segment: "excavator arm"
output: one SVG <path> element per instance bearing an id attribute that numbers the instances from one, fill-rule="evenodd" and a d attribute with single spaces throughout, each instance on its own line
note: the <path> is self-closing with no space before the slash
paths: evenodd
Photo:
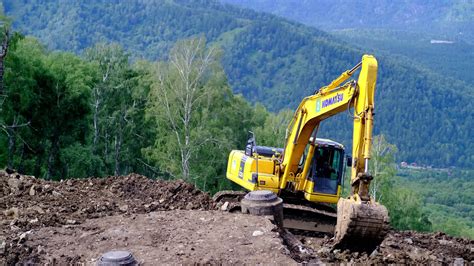
<path id="1" fill-rule="evenodd" d="M 303 153 L 311 137 L 315 140 L 317 130 L 321 121 L 354 107 L 354 123 L 352 152 L 353 162 L 354 162 L 351 173 L 351 181 L 354 195 L 364 191 L 362 196 L 364 200 L 368 200 L 366 192 L 366 182 L 361 190 L 359 179 L 370 180 L 370 176 L 368 173 L 368 161 L 370 158 L 370 152 L 372 136 L 375 85 L 377 74 L 377 60 L 372 56 L 368 55 L 364 55 L 361 62 L 351 69 L 345 72 L 327 86 L 323 87 L 314 94 L 303 99 L 296 111 L 293 118 L 288 127 L 287 131 L 288 133 L 280 171 L 283 173 L 280 183 L 280 188 L 283 189 L 289 184 L 286 183 L 293 181 L 297 173 L 300 160 Z M 342 84 L 349 79 L 355 71 L 361 67 L 361 70 L 357 82 L 353 81 Z"/>
<path id="2" fill-rule="evenodd" d="M 288 134 L 280 168 L 282 174 L 279 185 L 282 190 L 289 187 L 295 187 L 299 190 L 305 190 L 305 198 L 312 200 L 308 193 L 306 177 L 314 151 L 314 142 L 320 122 L 330 117 L 354 107 L 353 122 L 352 164 L 351 171 L 351 196 L 347 199 L 339 199 L 335 236 L 336 246 L 342 248 L 351 248 L 358 247 L 362 250 L 371 249 L 379 244 L 387 233 L 389 220 L 387 210 L 384 206 L 377 203 L 369 196 L 370 181 L 373 179 L 368 170 L 372 138 L 374 109 L 374 99 L 378 65 L 376 59 L 370 55 L 364 55 L 361 62 L 351 69 L 345 72 L 327 86 L 323 87 L 314 94 L 303 99 L 295 113 L 293 118 L 287 130 Z M 299 163 L 308 142 L 311 146 L 302 171 L 298 179 Z M 357 81 L 347 81 L 359 67 L 360 71 Z"/>
<path id="3" fill-rule="evenodd" d="M 351 170 L 351 179 L 352 195 L 358 195 L 364 201 L 370 200 L 369 193 L 369 185 L 372 178 L 368 171 L 370 153 L 372 142 L 373 120 L 374 112 L 374 101 L 375 87 L 377 75 L 377 62 L 374 57 L 364 56 L 362 63 L 362 69 L 359 75 L 358 84 L 359 89 L 357 97 L 354 97 L 354 124 L 353 135 L 352 152 L 353 164 Z"/>

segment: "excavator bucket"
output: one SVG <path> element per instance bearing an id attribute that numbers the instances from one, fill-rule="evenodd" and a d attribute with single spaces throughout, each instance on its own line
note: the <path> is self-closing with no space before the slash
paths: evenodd
<path id="1" fill-rule="evenodd" d="M 380 204 L 371 202 L 358 202 L 352 199 L 348 199 L 340 198 L 337 205 L 337 220 L 335 232 L 335 242 L 334 249 L 346 249 L 371 252 L 382 242 L 389 229 L 389 218 L 387 208 Z"/>

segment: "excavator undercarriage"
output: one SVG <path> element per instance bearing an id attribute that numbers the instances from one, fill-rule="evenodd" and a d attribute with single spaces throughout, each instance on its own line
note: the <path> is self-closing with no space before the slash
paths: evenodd
<path id="1" fill-rule="evenodd" d="M 283 203 L 283 227 L 297 234 L 312 234 L 334 236 L 334 249 L 348 249 L 356 251 L 371 251 L 377 247 L 383 240 L 389 229 L 389 221 L 387 209 L 382 205 L 378 204 L 374 207 L 371 203 L 365 203 L 355 204 L 349 199 L 341 199 L 338 201 L 337 211 L 331 207 L 323 204 L 308 204 L 308 202 L 302 202 L 298 204 L 293 199 L 292 203 Z M 214 195 L 213 199 L 222 210 L 230 212 L 241 212 L 241 206 L 240 202 L 246 194 L 246 192 L 240 191 L 220 191 Z"/>

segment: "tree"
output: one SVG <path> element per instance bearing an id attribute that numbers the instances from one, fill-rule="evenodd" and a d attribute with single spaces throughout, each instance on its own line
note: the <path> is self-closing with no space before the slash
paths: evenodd
<path id="1" fill-rule="evenodd" d="M 157 72 L 157 83 L 153 91 L 152 97 L 158 105 L 155 104 L 154 110 L 161 109 L 167 125 L 173 134 L 175 138 L 176 147 L 179 154 L 180 166 L 179 172 L 185 180 L 190 180 L 190 162 L 192 155 L 196 152 L 198 148 L 210 142 L 215 141 L 211 136 L 205 136 L 201 131 L 205 126 L 206 121 L 200 120 L 198 112 L 205 112 L 208 110 L 200 110 L 206 103 L 206 99 L 210 94 L 211 87 L 206 84 L 212 80 L 213 73 L 211 72 L 212 64 L 216 64 L 216 55 L 214 49 L 206 49 L 204 38 L 194 38 L 178 42 L 172 50 L 170 54 L 170 60 L 169 65 L 161 64 Z M 177 169 L 169 169 L 170 175 L 175 175 Z"/>
<path id="2" fill-rule="evenodd" d="M 11 23 L 10 19 L 9 19 L 2 14 L 0 14 L 0 97 L 4 97 L 4 84 L 3 80 L 4 76 L 4 62 L 6 55 L 7 57 L 8 48 L 10 40 L 10 31 Z M 0 109 L 2 104 L 4 99 L 0 98 Z"/>
<path id="3" fill-rule="evenodd" d="M 144 116 L 145 105 L 151 82 L 145 80 L 150 74 L 150 67 L 142 63 L 140 67 L 130 65 L 128 55 L 120 45 L 99 43 L 85 51 L 85 57 L 95 65 L 98 69 L 96 77 L 98 81 L 92 89 L 92 96 L 90 104 L 93 114 L 91 123 L 93 130 L 91 147 L 93 154 L 99 159 L 95 174 L 100 175 L 104 173 L 118 175 L 132 171 L 139 171 L 138 162 L 142 159 L 140 149 L 147 145 L 148 139 L 145 134 L 152 129 L 146 127 Z"/>
<path id="4" fill-rule="evenodd" d="M 4 62 L 6 67 L 3 78 L 4 88 L 2 99 L 0 122 L 4 134 L 7 149 L 2 149 L 6 154 L 6 163 L 7 167 L 21 170 L 29 153 L 34 152 L 32 144 L 34 138 L 31 134 L 31 107 L 35 104 L 37 97 L 37 85 L 35 76 L 43 70 L 43 49 L 37 42 L 29 38 L 24 39 L 21 35 L 15 34 L 10 39 L 9 44 L 9 52 Z"/>
<path id="5" fill-rule="evenodd" d="M 97 76 L 98 74 L 98 81 L 92 89 L 92 100 L 91 104 L 93 112 L 93 130 L 94 128 L 92 147 L 95 155 L 97 153 L 100 134 L 102 124 L 102 120 L 106 118 L 100 116 L 104 108 L 105 102 L 108 98 L 107 92 L 111 89 L 109 88 L 114 85 L 111 77 L 115 78 L 120 77 L 124 68 L 126 68 L 128 64 L 128 59 L 121 47 L 115 44 L 110 45 L 103 43 L 99 43 L 85 51 L 85 58 L 98 66 Z"/>
<path id="6" fill-rule="evenodd" d="M 45 67 L 49 73 L 45 76 L 41 87 L 42 99 L 39 103 L 39 110 L 44 113 L 41 117 L 40 124 L 35 126 L 41 128 L 45 135 L 47 151 L 47 167 L 46 178 L 60 177 L 66 169 L 61 164 L 61 149 L 79 143 L 82 145 L 87 145 L 87 135 L 89 131 L 88 119 L 90 114 L 89 104 L 91 88 L 94 83 L 94 70 L 91 65 L 72 54 L 53 52 L 45 57 Z"/>
<path id="7" fill-rule="evenodd" d="M 285 139 L 288 125 L 293 117 L 293 110 L 285 109 L 277 113 L 270 113 L 265 110 L 263 106 L 257 105 L 255 109 L 256 114 L 266 114 L 263 123 L 257 120 L 256 123 L 258 125 L 262 125 L 255 129 L 255 133 L 257 140 L 257 145 L 263 145 L 275 147 L 284 147 L 285 143 Z"/>
<path id="8" fill-rule="evenodd" d="M 371 155 L 371 159 L 369 162 L 369 168 L 374 178 L 371 183 L 370 190 L 370 194 L 376 201 L 380 201 L 383 196 L 383 188 L 389 187 L 397 173 L 395 159 L 395 155 L 398 150 L 396 146 L 387 142 L 384 135 L 378 135 L 373 138 L 372 144 Z"/>
<path id="9" fill-rule="evenodd" d="M 182 178 L 197 185 L 203 189 L 212 191 L 226 183 L 224 176 L 228 154 L 232 148 L 244 145 L 247 131 L 252 128 L 254 113 L 252 109 L 242 97 L 233 95 L 218 59 L 218 50 L 214 48 L 207 48 L 204 38 L 193 38 L 177 42 L 171 51 L 168 62 L 157 62 L 156 67 L 155 82 L 150 94 L 147 115 L 155 123 L 156 133 L 156 141 L 153 145 L 144 150 L 146 156 L 171 178 Z"/>
<path id="10" fill-rule="evenodd" d="M 386 206 L 389 211 L 389 215 L 391 220 L 391 225 L 395 228 L 402 230 L 408 229 L 422 231 L 427 231 L 431 230 L 431 224 L 426 213 L 422 209 L 422 203 L 419 195 L 412 190 L 404 185 L 397 176 L 397 171 L 395 161 L 395 155 L 398 150 L 396 146 L 388 142 L 382 134 L 374 137 L 372 142 L 371 157 L 369 168 L 374 177 L 370 187 L 370 193 L 373 198 Z"/>
<path id="11" fill-rule="evenodd" d="M 409 188 L 397 186 L 399 187 L 392 187 L 389 193 L 386 193 L 386 196 L 382 202 L 389 210 L 390 221 L 393 228 L 400 230 L 432 231 L 432 224 L 427 215 L 422 209 L 422 203 L 419 195 L 414 191 Z"/>
<path id="12" fill-rule="evenodd" d="M 7 128 L 8 156 L 8 165 L 40 177 L 51 178 L 57 178 L 65 173 L 67 166 L 62 157 L 61 149 L 75 144 L 86 145 L 88 129 L 87 124 L 89 109 L 86 103 L 88 99 L 93 80 L 92 76 L 93 68 L 87 63 L 72 54 L 59 52 L 49 53 L 35 40 L 31 38 L 13 38 L 5 64 L 5 92 L 6 98 L 2 110 L 2 117 Z"/>
<path id="13" fill-rule="evenodd" d="M 2 14 L 0 14 L 0 113 L 2 110 L 3 104 L 6 97 L 5 93 L 4 82 L 5 64 L 5 60 L 11 40 L 10 32 L 11 24 L 11 20 Z M 29 125 L 29 123 L 19 123 L 17 119 L 13 119 L 13 123 L 8 125 L 4 123 L 3 119 L 0 119 L 0 126 L 3 131 L 7 135 L 8 139 L 8 151 L 7 168 L 13 168 L 13 155 L 15 147 L 16 139 L 16 130 Z M 18 39 L 19 36 L 15 35 L 13 39 Z"/>

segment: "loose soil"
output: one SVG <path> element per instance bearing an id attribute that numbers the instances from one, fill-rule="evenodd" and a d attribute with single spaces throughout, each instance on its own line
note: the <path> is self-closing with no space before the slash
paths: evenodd
<path id="1" fill-rule="evenodd" d="M 295 249 L 282 239 L 283 234 L 266 218 L 218 211 L 208 194 L 181 180 L 170 181 L 154 180 L 135 174 L 126 176 L 69 180 L 58 182 L 51 182 L 17 174 L 0 171 L 0 265 L 32 263 L 43 264 L 47 263 L 60 265 L 75 263 L 95 264 L 100 255 L 106 251 L 124 249 L 132 252 L 138 261 L 146 265 L 183 263 L 188 264 L 200 263 L 273 264 L 292 264 L 303 261 L 339 263 L 351 262 L 369 264 L 389 263 L 460 264 L 474 264 L 474 240 L 451 237 L 441 233 L 428 234 L 391 231 L 380 247 L 370 254 L 333 250 L 331 236 L 314 236 L 306 234 L 296 234 L 296 238 L 304 245 L 304 249 Z"/>
<path id="2" fill-rule="evenodd" d="M 257 264 L 262 262 L 274 264 L 280 263 L 287 264 L 296 264 L 291 258 L 285 255 L 285 248 L 272 223 L 259 217 L 231 214 L 217 211 L 173 210 L 152 212 L 147 214 L 137 214 L 126 217 L 120 215 L 88 220 L 79 225 L 71 225 L 59 227 L 48 227 L 42 228 L 29 235 L 22 247 L 34 250 L 27 259 L 31 262 L 42 264 L 48 263 L 61 265 L 81 262 L 90 265 L 95 265 L 101 254 L 111 250 L 129 250 L 140 264 L 151 265 L 174 264 L 178 263 L 189 264 Z"/>

